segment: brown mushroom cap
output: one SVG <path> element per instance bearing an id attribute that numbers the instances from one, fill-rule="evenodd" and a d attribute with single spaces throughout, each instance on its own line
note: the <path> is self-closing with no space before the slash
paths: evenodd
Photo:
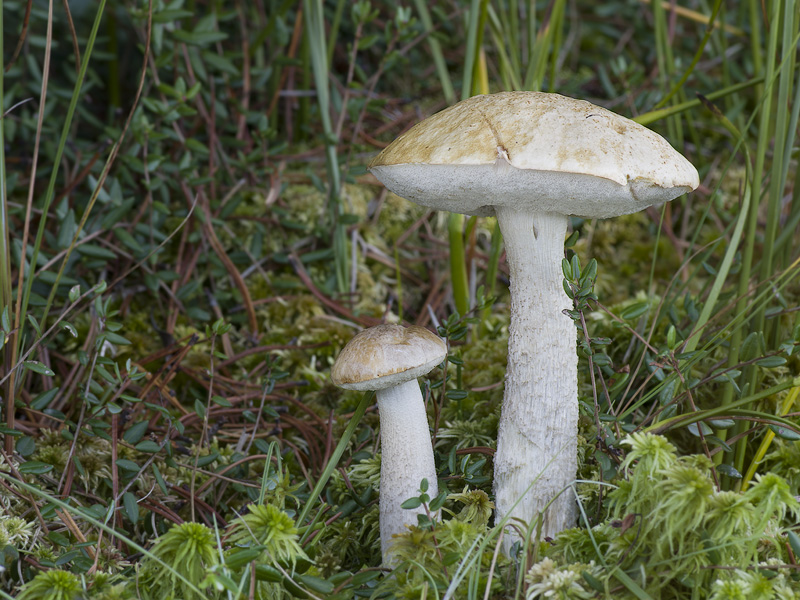
<path id="1" fill-rule="evenodd" d="M 638 211 L 654 204 L 670 200 L 697 187 L 699 180 L 696 169 L 661 136 L 629 119 L 587 102 L 549 93 L 531 92 L 504 92 L 473 97 L 458 103 L 420 122 L 382 151 L 369 165 L 369 170 L 393 192 L 416 203 L 440 210 L 485 216 L 492 215 L 496 205 L 526 206 L 538 211 L 589 217 L 611 217 Z"/>
<path id="2" fill-rule="evenodd" d="M 414 325 L 407 327 L 390 324 L 383 324 L 362 331 L 352 338 L 341 351 L 331 370 L 331 379 L 334 384 L 341 388 L 361 391 L 382 389 L 406 382 L 426 374 L 445 358 L 447 350 L 443 340 L 425 328 Z"/>

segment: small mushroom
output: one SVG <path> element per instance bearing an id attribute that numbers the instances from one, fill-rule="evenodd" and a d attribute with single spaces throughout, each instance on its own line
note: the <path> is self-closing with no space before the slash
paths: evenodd
<path id="1" fill-rule="evenodd" d="M 428 494 L 433 498 L 438 494 L 437 477 L 429 428 L 424 403 L 417 378 L 426 374 L 445 359 L 447 350 L 444 341 L 423 327 L 383 324 L 361 331 L 345 345 L 331 370 L 331 380 L 337 386 L 346 389 L 362 391 L 375 390 L 379 412 L 381 439 L 380 524 L 381 547 L 384 565 L 391 565 L 389 554 L 393 536 L 406 531 L 407 526 L 417 524 L 417 514 L 424 514 L 424 509 L 404 509 L 400 506 L 405 500 L 417 495 L 422 479 L 428 479 Z"/>
<path id="2" fill-rule="evenodd" d="M 500 418 L 494 480 L 498 520 L 510 514 L 532 523 L 543 513 L 543 535 L 550 536 L 573 525 L 576 515 L 574 495 L 563 492 L 545 512 L 545 506 L 575 480 L 578 412 L 576 328 L 564 311 L 573 307 L 563 290 L 561 265 L 569 214 L 601 219 L 635 212 L 691 191 L 699 185 L 697 170 L 659 135 L 630 120 L 585 101 L 539 92 L 507 92 L 472 97 L 427 118 L 394 141 L 371 162 L 368 169 L 394 193 L 426 207 L 472 215 L 497 216 L 504 239 L 510 273 L 511 315 L 505 395 Z"/>

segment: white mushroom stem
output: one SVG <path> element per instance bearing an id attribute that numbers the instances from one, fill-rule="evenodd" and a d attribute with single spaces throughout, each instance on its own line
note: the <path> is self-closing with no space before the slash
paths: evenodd
<path id="1" fill-rule="evenodd" d="M 384 566 L 392 563 L 389 554 L 393 536 L 407 531 L 407 525 L 417 525 L 417 514 L 425 514 L 424 506 L 414 509 L 404 509 L 400 506 L 408 499 L 419 495 L 419 489 L 422 479 L 426 478 L 429 484 L 427 492 L 432 500 L 438 493 L 437 478 L 429 428 L 423 400 L 419 385 L 416 379 L 376 392 L 380 420 L 381 442 L 380 527 L 381 547 Z"/>
<path id="2" fill-rule="evenodd" d="M 563 311 L 572 308 L 572 303 L 564 292 L 562 266 L 567 219 L 564 215 L 538 212 L 528 209 L 498 206 L 495 210 L 504 239 L 510 274 L 511 300 L 507 371 L 494 465 L 495 470 L 494 483 L 498 521 L 509 514 L 533 524 L 549 502 L 576 478 L 577 426 L 578 416 L 577 381 L 576 326 Z M 567 489 L 544 511 L 542 534 L 549 537 L 574 525 L 576 514 L 574 493 Z"/>

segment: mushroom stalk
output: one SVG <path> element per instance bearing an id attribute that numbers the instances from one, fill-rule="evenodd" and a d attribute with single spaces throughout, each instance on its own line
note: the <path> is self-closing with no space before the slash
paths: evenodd
<path id="1" fill-rule="evenodd" d="M 568 490 L 561 493 L 575 479 L 577 467 L 577 424 L 578 420 L 576 330 L 574 323 L 563 311 L 573 306 L 563 289 L 562 263 L 567 216 L 516 207 L 496 206 L 495 210 L 504 239 L 510 274 L 511 299 L 507 370 L 504 399 L 499 423 L 498 444 L 494 460 L 494 484 L 498 521 L 509 514 L 533 524 L 543 510 L 542 536 L 551 536 L 574 525 L 576 515 L 574 494 Z M 551 505 L 544 507 L 560 493 Z"/>
<path id="2" fill-rule="evenodd" d="M 433 499 L 438 493 L 437 478 L 429 428 L 423 400 L 419 385 L 415 378 L 404 383 L 377 391 L 376 395 L 379 412 L 381 437 L 380 524 L 381 547 L 384 565 L 391 565 L 390 549 L 393 535 L 404 533 L 409 525 L 417 525 L 417 514 L 425 514 L 425 509 L 421 506 L 416 509 L 403 509 L 400 505 L 411 497 L 417 496 L 422 479 L 428 479 L 428 495 Z"/>

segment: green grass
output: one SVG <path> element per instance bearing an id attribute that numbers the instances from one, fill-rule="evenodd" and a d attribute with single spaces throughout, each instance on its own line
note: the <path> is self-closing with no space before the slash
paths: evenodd
<path id="1" fill-rule="evenodd" d="M 537 598 L 563 584 L 574 586 L 562 597 L 720 599 L 797 593 L 800 379 L 800 186 L 796 186 L 800 78 L 796 56 L 800 25 L 794 0 L 741 3 L 689 1 L 673 14 L 670 3 L 623 1 L 589 4 L 484 0 L 411 4 L 299 0 L 70 3 L 74 35 L 61 3 L 34 3 L 25 28 L 26 1 L 2 0 L 3 48 L 22 51 L 4 54 L 0 158 L 0 388 L 3 399 L 0 509 L 1 593 L 24 598 L 157 598 L 169 593 L 219 598 Z M 691 159 L 701 173 L 701 189 L 660 209 L 604 222 L 572 218 L 567 273 L 578 293 L 575 317 L 582 346 L 580 368 L 580 522 L 552 542 L 538 539 L 535 523 L 510 523 L 531 535 L 516 557 L 507 558 L 491 515 L 491 459 L 504 376 L 509 300 L 501 237 L 493 219 L 439 216 L 385 193 L 364 167 L 375 152 L 420 119 L 464 97 L 509 89 L 544 90 L 587 99 L 654 128 Z M 377 525 L 379 429 L 371 399 L 334 388 L 327 377 L 336 354 L 359 328 L 395 318 L 439 329 L 451 344 L 447 362 L 423 381 L 443 496 L 419 498 L 443 516 L 405 535 L 394 576 L 381 569 Z"/>

